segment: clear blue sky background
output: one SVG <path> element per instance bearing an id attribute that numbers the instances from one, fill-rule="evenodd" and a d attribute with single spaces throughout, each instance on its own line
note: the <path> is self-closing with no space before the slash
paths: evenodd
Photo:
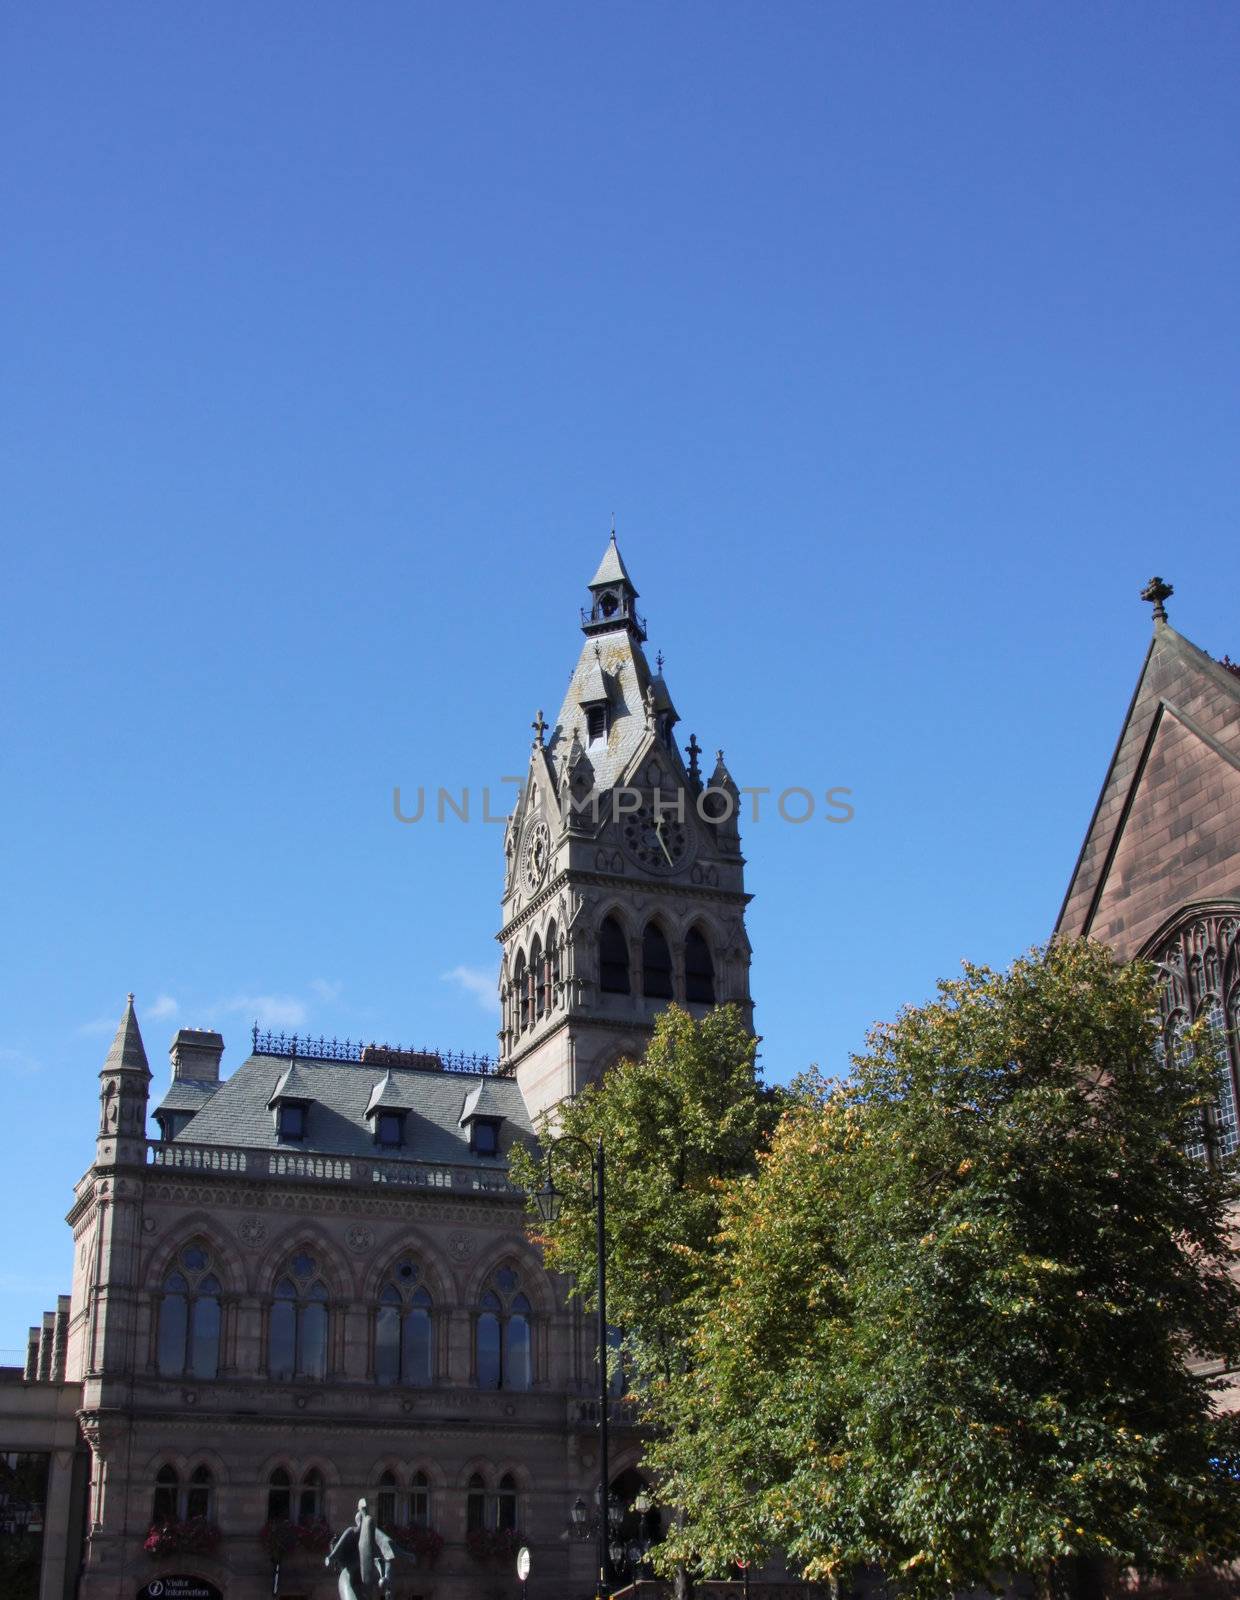
<path id="1" fill-rule="evenodd" d="M 1050 930 L 1146 646 L 1150 616 L 1136 594 L 1155 570 L 1176 583 L 1171 619 L 1208 651 L 1237 655 L 1239 13 L 1233 5 L 441 4 L 41 4 L 7 6 L 0 49 L 3 162 L 3 866 L 0 1046 L 5 1230 L 0 1346 L 14 1347 L 71 1276 L 65 1209 L 94 1148 L 96 1075 L 128 989 L 135 990 L 158 1091 L 176 1025 L 219 1026 L 235 1066 L 255 1015 L 320 1031 L 489 1049 L 502 830 L 484 825 L 397 826 L 392 786 L 492 784 L 524 763 L 534 709 L 556 707 L 578 648 L 577 611 L 613 515 L 685 724 L 746 783 L 853 788 L 855 822 L 747 828 L 755 991 L 767 1073 L 782 1080 L 812 1061 L 843 1071 L 871 1021 L 923 996 L 965 956 L 1001 964 Z"/>

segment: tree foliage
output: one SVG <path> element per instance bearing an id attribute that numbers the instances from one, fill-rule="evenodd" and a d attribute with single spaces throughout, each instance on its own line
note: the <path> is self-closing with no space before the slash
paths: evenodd
<path id="1" fill-rule="evenodd" d="M 623 1330 L 626 1364 L 651 1382 L 642 1388 L 642 1402 L 651 1400 L 654 1380 L 682 1369 L 717 1248 L 723 1182 L 753 1168 L 755 1151 L 776 1120 L 778 1099 L 762 1088 L 755 1071 L 756 1042 L 735 1007 L 723 1005 L 698 1020 L 674 1005 L 657 1016 L 651 1041 L 641 1060 L 621 1060 L 597 1083 L 558 1108 L 556 1128 L 543 1127 L 542 1139 L 563 1138 L 554 1153 L 554 1179 L 566 1198 L 556 1224 L 534 1223 L 549 1268 L 570 1276 L 587 1309 L 595 1307 L 596 1241 L 588 1148 L 603 1141 L 606 1165 L 607 1289 L 609 1322 Z M 513 1159 L 513 1177 L 530 1191 L 543 1187 L 546 1170 L 521 1151 Z"/>
<path id="2" fill-rule="evenodd" d="M 931 1002 L 875 1029 L 847 1084 L 819 1083 L 786 1113 L 756 1173 L 729 1183 L 709 1283 L 699 1282 L 689 1361 L 666 1379 L 651 1457 L 665 1496 L 685 1510 L 664 1554 L 718 1572 L 731 1558 L 782 1548 L 814 1578 L 879 1564 L 909 1597 L 934 1597 L 1014 1572 L 1050 1577 L 1082 1557 L 1168 1574 L 1240 1552 L 1240 1503 L 1200 1351 L 1233 1363 L 1240 1354 L 1240 1297 L 1226 1215 L 1239 1194 L 1233 1164 L 1206 1163 L 1185 1154 L 1217 1089 L 1218 1045 L 1203 1026 L 1168 1060 L 1159 1052 L 1155 976 L 1147 965 L 1120 965 L 1102 945 L 1060 942 L 1001 973 L 969 966 Z"/>

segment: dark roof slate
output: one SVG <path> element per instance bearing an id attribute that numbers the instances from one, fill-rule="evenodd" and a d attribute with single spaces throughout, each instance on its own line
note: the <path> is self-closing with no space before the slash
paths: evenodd
<path id="1" fill-rule="evenodd" d="M 383 1159 L 494 1166 L 503 1164 L 504 1152 L 514 1137 L 533 1142 L 533 1130 L 515 1079 L 479 1078 L 464 1073 L 390 1069 L 394 1087 L 409 1107 L 401 1150 L 382 1149 Z M 362 1158 L 376 1156 L 372 1125 L 365 1116 L 374 1089 L 384 1076 L 373 1067 L 349 1062 L 321 1062 L 297 1060 L 297 1095 L 313 1099 L 306 1118 L 306 1136 L 296 1147 L 304 1152 Z M 243 1146 L 260 1149 L 288 1149 L 289 1145 L 278 1140 L 269 1106 L 290 1065 L 283 1057 L 251 1056 L 234 1071 L 177 1136 L 177 1143 Z M 473 1089 L 484 1085 L 494 1114 L 504 1119 L 499 1157 L 486 1157 L 470 1152 L 468 1130 L 461 1126 L 463 1102 Z"/>

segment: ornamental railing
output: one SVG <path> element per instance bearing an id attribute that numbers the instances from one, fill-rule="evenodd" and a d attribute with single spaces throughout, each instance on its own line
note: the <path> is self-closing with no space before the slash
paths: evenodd
<path id="1" fill-rule="evenodd" d="M 506 1169 L 454 1164 L 335 1156 L 296 1151 L 268 1150 L 236 1146 L 186 1144 L 179 1141 L 146 1141 L 147 1167 L 186 1174 L 235 1175 L 252 1181 L 388 1187 L 445 1192 L 458 1196 L 477 1194 L 518 1196 L 522 1191 L 508 1180 Z"/>
<path id="2" fill-rule="evenodd" d="M 478 1076 L 496 1074 L 497 1068 L 492 1058 L 485 1054 L 439 1050 L 428 1047 L 417 1049 L 383 1043 L 319 1038 L 260 1029 L 257 1023 L 252 1028 L 252 1054 L 318 1061 L 353 1062 L 382 1068 L 390 1066 L 415 1070 L 440 1071 Z"/>

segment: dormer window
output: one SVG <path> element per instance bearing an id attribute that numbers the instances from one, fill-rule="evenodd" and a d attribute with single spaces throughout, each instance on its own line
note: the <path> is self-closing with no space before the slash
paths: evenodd
<path id="1" fill-rule="evenodd" d="M 586 714 L 588 743 L 593 743 L 606 737 L 607 733 L 607 705 L 593 705 L 588 708 Z"/>
<path id="2" fill-rule="evenodd" d="M 492 1157 L 498 1153 L 499 1135 L 499 1119 L 474 1118 L 470 1122 L 470 1148 L 473 1153 Z"/>
<path id="3" fill-rule="evenodd" d="M 381 1146 L 398 1147 L 403 1143 L 404 1127 L 404 1113 L 396 1111 L 380 1111 L 375 1120 L 375 1143 Z"/>
<path id="4" fill-rule="evenodd" d="M 277 1110 L 277 1135 L 282 1140 L 301 1141 L 305 1134 L 305 1106 L 298 1102 L 281 1101 Z"/>

